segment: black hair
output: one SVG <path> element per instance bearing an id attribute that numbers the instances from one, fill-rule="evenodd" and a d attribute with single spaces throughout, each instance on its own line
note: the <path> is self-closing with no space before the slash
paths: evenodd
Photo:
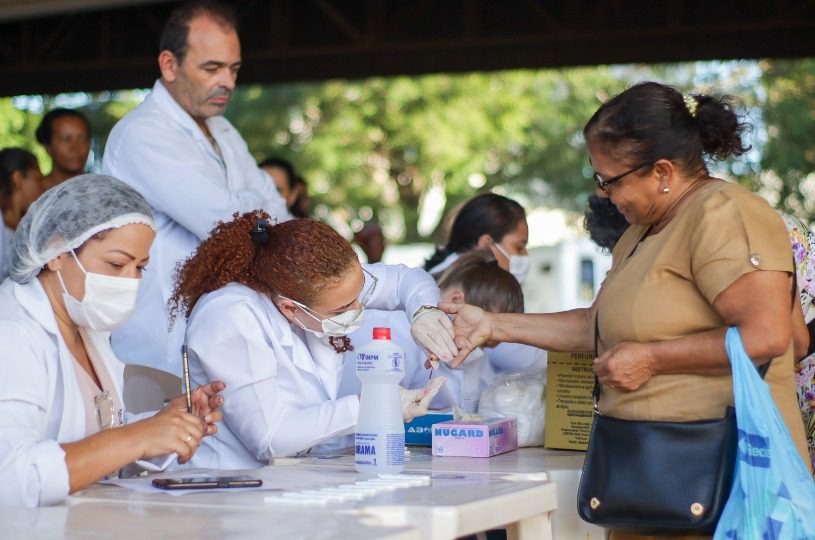
<path id="1" fill-rule="evenodd" d="M 275 157 L 269 157 L 260 163 L 258 166 L 262 168 L 267 167 L 275 167 L 281 169 L 286 173 L 288 186 L 291 189 L 295 187 L 297 183 L 297 177 L 293 165 L 288 161 L 284 159 Z"/>
<path id="2" fill-rule="evenodd" d="M 159 52 L 167 50 L 174 55 L 179 65 L 183 63 L 187 52 L 190 22 L 197 17 L 204 15 L 223 27 L 232 30 L 237 30 L 237 16 L 232 6 L 215 0 L 196 0 L 182 4 L 172 11 L 162 31 L 159 47 Z"/>
<path id="3" fill-rule="evenodd" d="M 743 145 L 741 136 L 750 126 L 742 121 L 735 112 L 733 98 L 726 96 L 716 97 L 704 95 L 685 96 L 675 88 L 655 82 L 642 82 L 628 89 L 609 100 L 598 109 L 585 126 L 584 133 L 587 142 L 610 146 L 619 149 L 632 164 L 649 164 L 661 159 L 667 159 L 678 163 L 691 173 L 707 171 L 704 156 L 719 160 L 746 152 L 751 147 Z"/>
<path id="4" fill-rule="evenodd" d="M 468 251 L 476 246 L 479 239 L 483 234 L 489 234 L 496 243 L 500 242 L 504 236 L 512 232 L 520 222 L 525 220 L 525 212 L 522 206 L 514 200 L 491 192 L 487 192 L 476 196 L 469 200 L 460 210 L 454 220 L 446 246 L 436 248 L 435 252 L 425 263 L 424 268 L 428 271 L 443 261 L 452 253 L 462 253 Z"/>
<path id="5" fill-rule="evenodd" d="M 583 225 L 593 241 L 606 252 L 611 252 L 619 239 L 628 227 L 629 223 L 609 198 L 591 195 L 588 200 L 588 207 L 585 212 Z"/>
<path id="6" fill-rule="evenodd" d="M 292 215 L 297 218 L 307 218 L 310 216 L 310 212 L 307 206 L 308 193 L 307 192 L 307 183 L 304 177 L 297 175 L 293 176 L 292 188 L 302 185 L 301 189 L 290 210 Z"/>
<path id="7" fill-rule="evenodd" d="M 35 132 L 36 139 L 41 145 L 46 146 L 51 145 L 53 134 L 53 124 L 57 119 L 65 117 L 72 117 L 80 119 L 85 123 L 89 136 L 91 129 L 89 120 L 80 112 L 72 109 L 60 108 L 55 108 L 46 113 L 40 123 Z"/>
<path id="8" fill-rule="evenodd" d="M 38 165 L 38 160 L 32 153 L 24 149 L 11 147 L 0 150 L 0 207 L 5 207 L 14 189 L 12 177 L 15 172 L 26 172 L 30 169 Z"/>

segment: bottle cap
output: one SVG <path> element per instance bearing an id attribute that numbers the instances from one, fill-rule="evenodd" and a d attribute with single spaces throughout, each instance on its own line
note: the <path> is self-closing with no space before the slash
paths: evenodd
<path id="1" fill-rule="evenodd" d="M 383 327 L 378 327 L 373 329 L 373 339 L 386 340 L 391 340 L 391 329 Z"/>

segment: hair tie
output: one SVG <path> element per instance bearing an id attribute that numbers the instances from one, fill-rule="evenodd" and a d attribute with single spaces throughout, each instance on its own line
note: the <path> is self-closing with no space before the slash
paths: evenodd
<path id="1" fill-rule="evenodd" d="M 683 95 L 683 100 L 686 108 L 691 117 L 695 118 L 697 113 L 698 103 L 697 99 L 695 96 L 688 94 Z"/>
<path id="2" fill-rule="evenodd" d="M 255 225 L 250 232 L 251 237 L 255 244 L 261 245 L 266 243 L 268 240 L 268 222 L 262 218 L 258 217 L 257 216 Z"/>

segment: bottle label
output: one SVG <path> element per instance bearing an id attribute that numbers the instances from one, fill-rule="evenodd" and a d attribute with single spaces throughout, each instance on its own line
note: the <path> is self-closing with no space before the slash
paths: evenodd
<path id="1" fill-rule="evenodd" d="M 385 433 L 381 434 L 373 433 L 363 433 L 359 432 L 355 434 L 355 464 L 362 465 L 376 466 L 377 464 L 385 466 L 403 465 L 405 461 L 405 440 L 404 433 Z"/>
<path id="2" fill-rule="evenodd" d="M 393 433 L 386 434 L 387 450 L 387 461 L 388 465 L 403 465 L 405 461 L 405 439 L 404 432 L 395 434 Z"/>
<path id="3" fill-rule="evenodd" d="M 376 465 L 377 463 L 376 447 L 377 433 L 358 433 L 355 434 L 355 463 L 359 465 Z"/>
<path id="4" fill-rule="evenodd" d="M 379 358 L 379 354 L 368 354 L 363 352 L 357 353 L 357 361 L 356 368 L 358 372 L 365 372 L 374 371 L 376 368 L 376 364 Z"/>
<path id="5" fill-rule="evenodd" d="M 378 369 L 383 370 L 388 373 L 400 372 L 404 372 L 404 363 L 405 355 L 401 352 L 393 352 L 385 355 L 386 365 L 378 365 L 383 361 L 379 354 L 373 354 L 362 352 L 358 352 L 357 357 L 356 368 L 357 372 L 364 373 L 374 371 Z"/>
<path id="6" fill-rule="evenodd" d="M 390 372 L 403 372 L 404 354 L 400 352 L 395 352 L 388 355 L 389 364 L 387 371 Z"/>

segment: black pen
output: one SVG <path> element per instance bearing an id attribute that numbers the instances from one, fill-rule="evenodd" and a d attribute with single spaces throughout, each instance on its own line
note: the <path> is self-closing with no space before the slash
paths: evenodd
<path id="1" fill-rule="evenodd" d="M 184 386 L 186 401 L 187 409 L 188 413 L 192 413 L 191 390 L 190 385 L 189 368 L 187 348 L 185 344 L 181 348 L 183 364 L 183 370 Z"/>

